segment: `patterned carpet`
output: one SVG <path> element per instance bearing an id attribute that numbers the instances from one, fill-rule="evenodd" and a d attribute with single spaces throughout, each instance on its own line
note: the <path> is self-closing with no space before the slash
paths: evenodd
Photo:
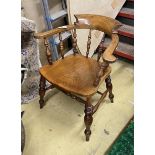
<path id="1" fill-rule="evenodd" d="M 129 125 L 125 129 L 115 142 L 112 146 L 108 152 L 108 155 L 134 155 L 134 121 L 131 121 Z"/>

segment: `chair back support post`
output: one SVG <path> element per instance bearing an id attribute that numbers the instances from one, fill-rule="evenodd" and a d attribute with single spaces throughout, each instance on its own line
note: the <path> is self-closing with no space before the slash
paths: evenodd
<path id="1" fill-rule="evenodd" d="M 86 57 L 88 58 L 90 48 L 91 42 L 91 30 L 90 28 L 89 32 L 87 44 L 87 48 Z"/>
<path id="2" fill-rule="evenodd" d="M 44 44 L 46 48 L 46 54 L 48 62 L 50 65 L 53 64 L 52 59 L 51 50 L 50 52 L 48 40 L 47 38 L 44 38 Z"/>
<path id="3" fill-rule="evenodd" d="M 62 50 L 64 50 L 62 37 L 61 32 L 59 34 L 60 46 L 60 51 L 62 59 L 64 59 L 64 51 Z"/>
<path id="4" fill-rule="evenodd" d="M 109 63 L 104 61 L 104 63 L 103 61 L 100 65 L 100 69 L 96 76 L 96 78 L 93 84 L 95 87 L 98 86 L 99 83 L 101 78 L 103 75 L 105 71 L 109 65 Z"/>
<path id="5" fill-rule="evenodd" d="M 104 35 L 100 43 L 98 49 L 97 61 L 99 62 L 101 56 L 104 50 L 104 42 L 105 38 L 104 37 L 106 35 Z"/>
<path id="6" fill-rule="evenodd" d="M 72 35 L 73 44 L 73 52 L 75 56 L 77 52 L 77 38 L 76 29 L 74 27 L 73 32 L 73 37 Z"/>
<path id="7" fill-rule="evenodd" d="M 102 60 L 106 62 L 111 63 L 115 61 L 116 59 L 113 54 L 113 52 L 117 46 L 118 41 L 119 41 L 117 33 L 116 34 L 117 30 L 122 24 L 116 20 L 112 19 L 113 18 L 98 15 L 86 14 L 77 14 L 79 15 L 75 15 L 76 21 L 73 25 L 68 25 L 56 28 L 57 29 L 50 30 L 46 32 L 40 33 L 35 34 L 35 37 L 39 39 L 40 38 L 44 38 L 45 42 L 44 43 L 46 47 L 46 53 L 49 64 L 52 64 L 52 56 L 49 47 L 48 43 L 47 38 L 56 34 L 59 34 L 60 46 L 60 53 L 63 60 L 64 58 L 64 54 L 63 50 L 64 50 L 62 37 L 62 33 L 67 31 L 71 31 L 73 30 L 72 36 L 72 40 L 73 50 L 74 55 L 76 55 L 76 53 L 80 53 L 77 44 L 77 38 L 76 29 L 89 29 L 88 39 L 87 44 L 86 56 L 88 59 L 91 42 L 91 34 L 92 30 L 96 30 L 101 31 L 108 35 L 112 38 L 112 41 L 104 52 L 104 50 L 103 44 L 104 40 L 103 38 L 98 48 L 98 54 L 97 61 L 98 63 L 100 59 L 102 56 Z"/>

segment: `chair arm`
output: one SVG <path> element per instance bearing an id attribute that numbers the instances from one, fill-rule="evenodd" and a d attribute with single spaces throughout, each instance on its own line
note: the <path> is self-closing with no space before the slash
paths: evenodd
<path id="1" fill-rule="evenodd" d="M 59 33 L 71 30 L 74 28 L 74 25 L 64 25 L 66 26 L 62 26 L 48 31 L 44 32 L 34 33 L 34 37 L 37 39 L 41 39 L 48 38 L 58 33 Z"/>
<path id="2" fill-rule="evenodd" d="M 107 48 L 104 52 L 102 56 L 103 60 L 107 62 L 111 63 L 116 61 L 116 58 L 113 54 L 114 51 L 118 45 L 119 41 L 119 37 L 118 37 L 117 33 L 112 33 L 112 37 L 111 35 L 112 40 L 108 47 Z"/>

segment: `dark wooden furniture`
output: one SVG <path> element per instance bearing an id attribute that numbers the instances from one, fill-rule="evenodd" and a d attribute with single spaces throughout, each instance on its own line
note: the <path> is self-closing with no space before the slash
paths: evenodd
<path id="1" fill-rule="evenodd" d="M 25 145 L 25 130 L 24 125 L 21 119 L 21 151 L 22 152 L 23 152 Z M 26 75 L 27 68 L 22 64 L 21 65 L 21 84 L 22 84 Z M 24 111 L 22 111 L 21 113 L 21 117 L 22 119 L 22 117 L 24 113 Z"/>
<path id="2" fill-rule="evenodd" d="M 121 25 L 121 23 L 115 20 L 108 17 L 98 15 L 84 14 L 78 14 L 80 15 L 75 15 L 76 21 L 73 25 L 68 25 L 51 30 L 46 32 L 33 34 L 38 39 L 44 39 L 46 48 L 47 57 L 49 64 L 42 67 L 40 70 L 41 77 L 40 82 L 40 88 L 39 92 L 40 98 L 39 102 L 42 109 L 45 104 L 44 100 L 45 90 L 56 87 L 57 88 L 64 92 L 64 93 L 81 102 L 85 104 L 85 111 L 84 109 L 85 114 L 84 121 L 86 126 L 85 133 L 86 137 L 86 141 L 88 141 L 91 134 L 90 126 L 91 126 L 93 119 L 93 115 L 97 110 L 100 104 L 109 92 L 109 98 L 112 103 L 114 96 L 112 92 L 112 85 L 110 76 L 111 70 L 109 63 L 112 63 L 116 61 L 116 59 L 113 53 L 117 46 L 119 41 L 119 38 L 117 34 L 117 30 Z M 98 50 L 98 56 L 97 60 L 88 57 L 91 43 L 91 31 L 96 30 L 104 32 L 112 38 L 112 42 L 111 42 L 108 47 L 104 52 L 103 47 L 103 42 L 100 43 Z M 47 39 L 51 36 L 58 33 L 59 34 L 60 44 L 60 49 L 62 58 L 54 62 L 52 60 Z M 77 38 L 76 29 L 90 29 L 88 39 L 86 50 L 86 55 L 82 56 L 77 46 Z M 64 57 L 63 48 L 63 44 L 61 34 L 66 31 L 72 31 L 73 43 L 73 50 L 74 54 Z M 94 107 L 91 103 L 91 97 L 96 93 L 101 95 L 100 99 Z M 101 85 L 104 80 L 107 88 L 103 93 L 98 90 L 99 86 Z M 46 88 L 46 80 L 51 83 L 50 87 Z M 79 95 L 87 98 L 85 100 L 79 97 Z"/>

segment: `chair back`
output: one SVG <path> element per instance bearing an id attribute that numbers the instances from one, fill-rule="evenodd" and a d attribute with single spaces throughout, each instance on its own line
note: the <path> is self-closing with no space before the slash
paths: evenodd
<path id="1" fill-rule="evenodd" d="M 58 36 L 59 34 L 60 48 L 60 53 L 63 60 L 64 58 L 64 45 L 62 37 L 62 33 L 66 32 L 67 31 L 71 31 L 72 37 L 73 54 L 75 55 L 80 52 L 77 45 L 77 35 L 76 30 L 79 29 L 89 29 L 88 39 L 87 44 L 86 57 L 88 58 L 90 48 L 91 44 L 91 36 L 92 30 L 96 30 L 104 32 L 106 34 L 111 37 L 113 33 L 117 33 L 117 29 L 121 26 L 121 23 L 116 20 L 109 17 L 101 16 L 102 15 L 84 14 L 77 14 L 79 15 L 74 15 L 76 19 L 76 22 L 72 25 L 68 25 L 59 27 L 49 31 L 43 33 L 39 33 L 34 36 L 37 38 L 44 38 L 45 40 L 46 52 L 49 63 L 52 64 L 52 60 L 51 53 L 49 47 L 48 39 L 49 37 L 57 34 Z M 99 61 L 101 54 L 103 51 L 103 42 L 102 40 L 98 48 L 98 56 L 97 61 Z"/>

